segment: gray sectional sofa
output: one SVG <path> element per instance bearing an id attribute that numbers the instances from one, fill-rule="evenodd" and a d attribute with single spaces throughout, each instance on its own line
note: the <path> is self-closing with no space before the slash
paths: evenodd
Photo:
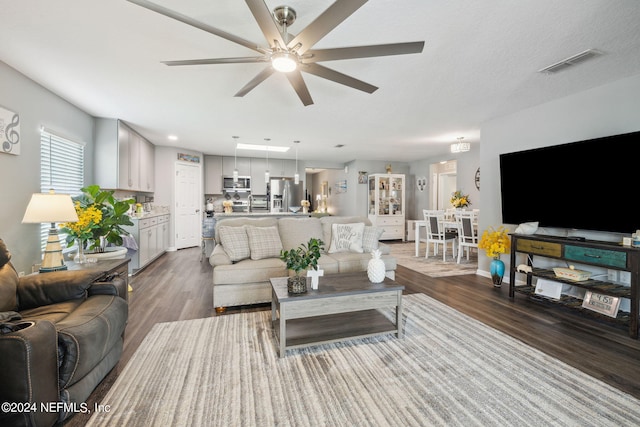
<path id="1" fill-rule="evenodd" d="M 384 230 L 373 226 L 367 217 L 356 216 L 342 216 L 308 217 L 290 216 L 288 217 L 251 217 L 223 218 L 216 222 L 215 233 L 216 245 L 209 259 L 210 263 L 213 267 L 213 305 L 217 311 L 222 311 L 226 307 L 262 303 L 271 301 L 271 287 L 269 278 L 288 276 L 284 262 L 279 259 L 280 249 L 289 250 L 308 242 L 310 238 L 323 239 L 325 248 L 317 266 L 323 270 L 325 275 L 349 272 L 366 271 L 372 250 L 380 248 L 385 265 L 387 278 L 395 279 L 396 261 L 389 253 L 391 248 L 378 240 Z"/>

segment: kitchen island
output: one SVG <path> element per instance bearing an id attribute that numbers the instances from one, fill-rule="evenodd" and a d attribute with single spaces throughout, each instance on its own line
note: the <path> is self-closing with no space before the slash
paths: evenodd
<path id="1" fill-rule="evenodd" d="M 219 219 L 226 218 L 249 217 L 271 217 L 275 218 L 284 217 L 308 217 L 312 216 L 312 213 L 305 213 L 297 212 L 299 213 L 285 212 L 271 212 L 265 211 L 263 212 L 238 212 L 226 213 L 222 212 L 218 213 L 214 213 L 214 218 Z"/>

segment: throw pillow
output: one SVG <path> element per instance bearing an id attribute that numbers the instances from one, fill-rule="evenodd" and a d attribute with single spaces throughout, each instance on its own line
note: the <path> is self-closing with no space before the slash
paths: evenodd
<path id="1" fill-rule="evenodd" d="M 379 247 L 378 243 L 379 239 L 384 232 L 384 229 L 378 227 L 372 226 L 365 226 L 364 229 L 362 246 L 364 253 L 369 253 L 375 250 Z"/>
<path id="2" fill-rule="evenodd" d="M 246 230 L 248 238 L 250 251 L 250 256 L 252 260 L 257 260 L 267 258 L 278 258 L 283 247 L 277 226 L 262 227 L 250 226 L 246 226 Z"/>
<path id="3" fill-rule="evenodd" d="M 364 228 L 364 223 L 354 223 L 342 224 L 334 223 L 332 226 L 332 235 L 329 253 L 350 252 L 363 253 L 363 245 L 362 247 Z"/>
<path id="4" fill-rule="evenodd" d="M 244 226 L 238 226 L 234 227 L 230 226 L 220 226 L 219 231 L 221 243 L 233 263 L 250 257 L 250 251 L 247 233 Z"/>

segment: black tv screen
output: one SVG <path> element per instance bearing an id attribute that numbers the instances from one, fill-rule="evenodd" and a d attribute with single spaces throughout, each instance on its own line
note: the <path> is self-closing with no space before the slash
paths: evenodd
<path id="1" fill-rule="evenodd" d="M 640 228 L 640 213 L 635 207 L 639 192 L 640 164 L 635 148 L 640 147 L 640 132 L 630 133 L 504 154 L 500 155 L 500 171 L 502 210 L 502 221 L 506 224 L 517 224 L 537 221 L 540 227 L 555 227 L 631 234 Z"/>

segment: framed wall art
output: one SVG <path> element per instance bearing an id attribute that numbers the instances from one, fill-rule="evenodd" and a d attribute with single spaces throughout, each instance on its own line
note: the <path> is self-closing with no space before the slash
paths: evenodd
<path id="1" fill-rule="evenodd" d="M 20 154 L 20 123 L 18 114 L 0 106 L 0 136 L 1 152 L 9 154 L 18 155 Z"/>

